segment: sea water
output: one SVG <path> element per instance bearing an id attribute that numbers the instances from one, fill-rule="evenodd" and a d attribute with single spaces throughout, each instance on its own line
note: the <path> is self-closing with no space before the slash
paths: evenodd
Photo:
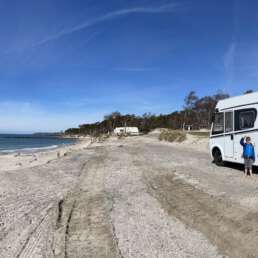
<path id="1" fill-rule="evenodd" d="M 23 152 L 31 152 L 43 150 L 53 149 L 63 145 L 71 144 L 75 143 L 75 139 L 63 138 L 55 136 L 35 135 L 13 134 L 0 134 L 0 153 Z"/>

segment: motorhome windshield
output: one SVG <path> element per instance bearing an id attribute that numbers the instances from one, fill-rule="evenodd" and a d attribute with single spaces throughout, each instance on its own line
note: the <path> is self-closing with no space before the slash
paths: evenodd
<path id="1" fill-rule="evenodd" d="M 215 113 L 213 128 L 212 133 L 213 135 L 218 134 L 224 133 L 224 113 Z"/>

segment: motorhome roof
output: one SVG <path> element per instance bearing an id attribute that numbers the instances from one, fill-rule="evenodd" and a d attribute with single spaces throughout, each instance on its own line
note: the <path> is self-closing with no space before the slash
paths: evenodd
<path id="1" fill-rule="evenodd" d="M 216 107 L 220 111 L 225 109 L 229 109 L 235 107 L 248 105 L 256 103 L 258 103 L 258 92 L 254 92 L 256 93 L 251 93 L 239 96 L 228 98 L 224 100 L 219 101 Z"/>

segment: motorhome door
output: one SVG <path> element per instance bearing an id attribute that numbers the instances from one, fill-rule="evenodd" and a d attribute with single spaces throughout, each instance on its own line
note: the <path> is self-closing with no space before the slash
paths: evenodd
<path id="1" fill-rule="evenodd" d="M 233 111 L 228 111 L 230 112 L 225 112 L 225 129 L 224 146 L 224 154 L 226 158 L 233 158 L 234 152 L 234 140 L 233 127 L 234 129 L 233 123 L 234 119 L 233 118 Z"/>

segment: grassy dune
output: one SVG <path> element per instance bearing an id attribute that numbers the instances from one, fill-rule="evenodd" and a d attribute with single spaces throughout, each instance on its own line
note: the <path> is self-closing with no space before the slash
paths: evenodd
<path id="1" fill-rule="evenodd" d="M 182 142 L 186 140 L 186 133 L 181 131 L 169 130 L 165 130 L 161 132 L 159 136 L 159 140 L 161 141 L 165 140 L 163 141 L 174 142 Z"/>

